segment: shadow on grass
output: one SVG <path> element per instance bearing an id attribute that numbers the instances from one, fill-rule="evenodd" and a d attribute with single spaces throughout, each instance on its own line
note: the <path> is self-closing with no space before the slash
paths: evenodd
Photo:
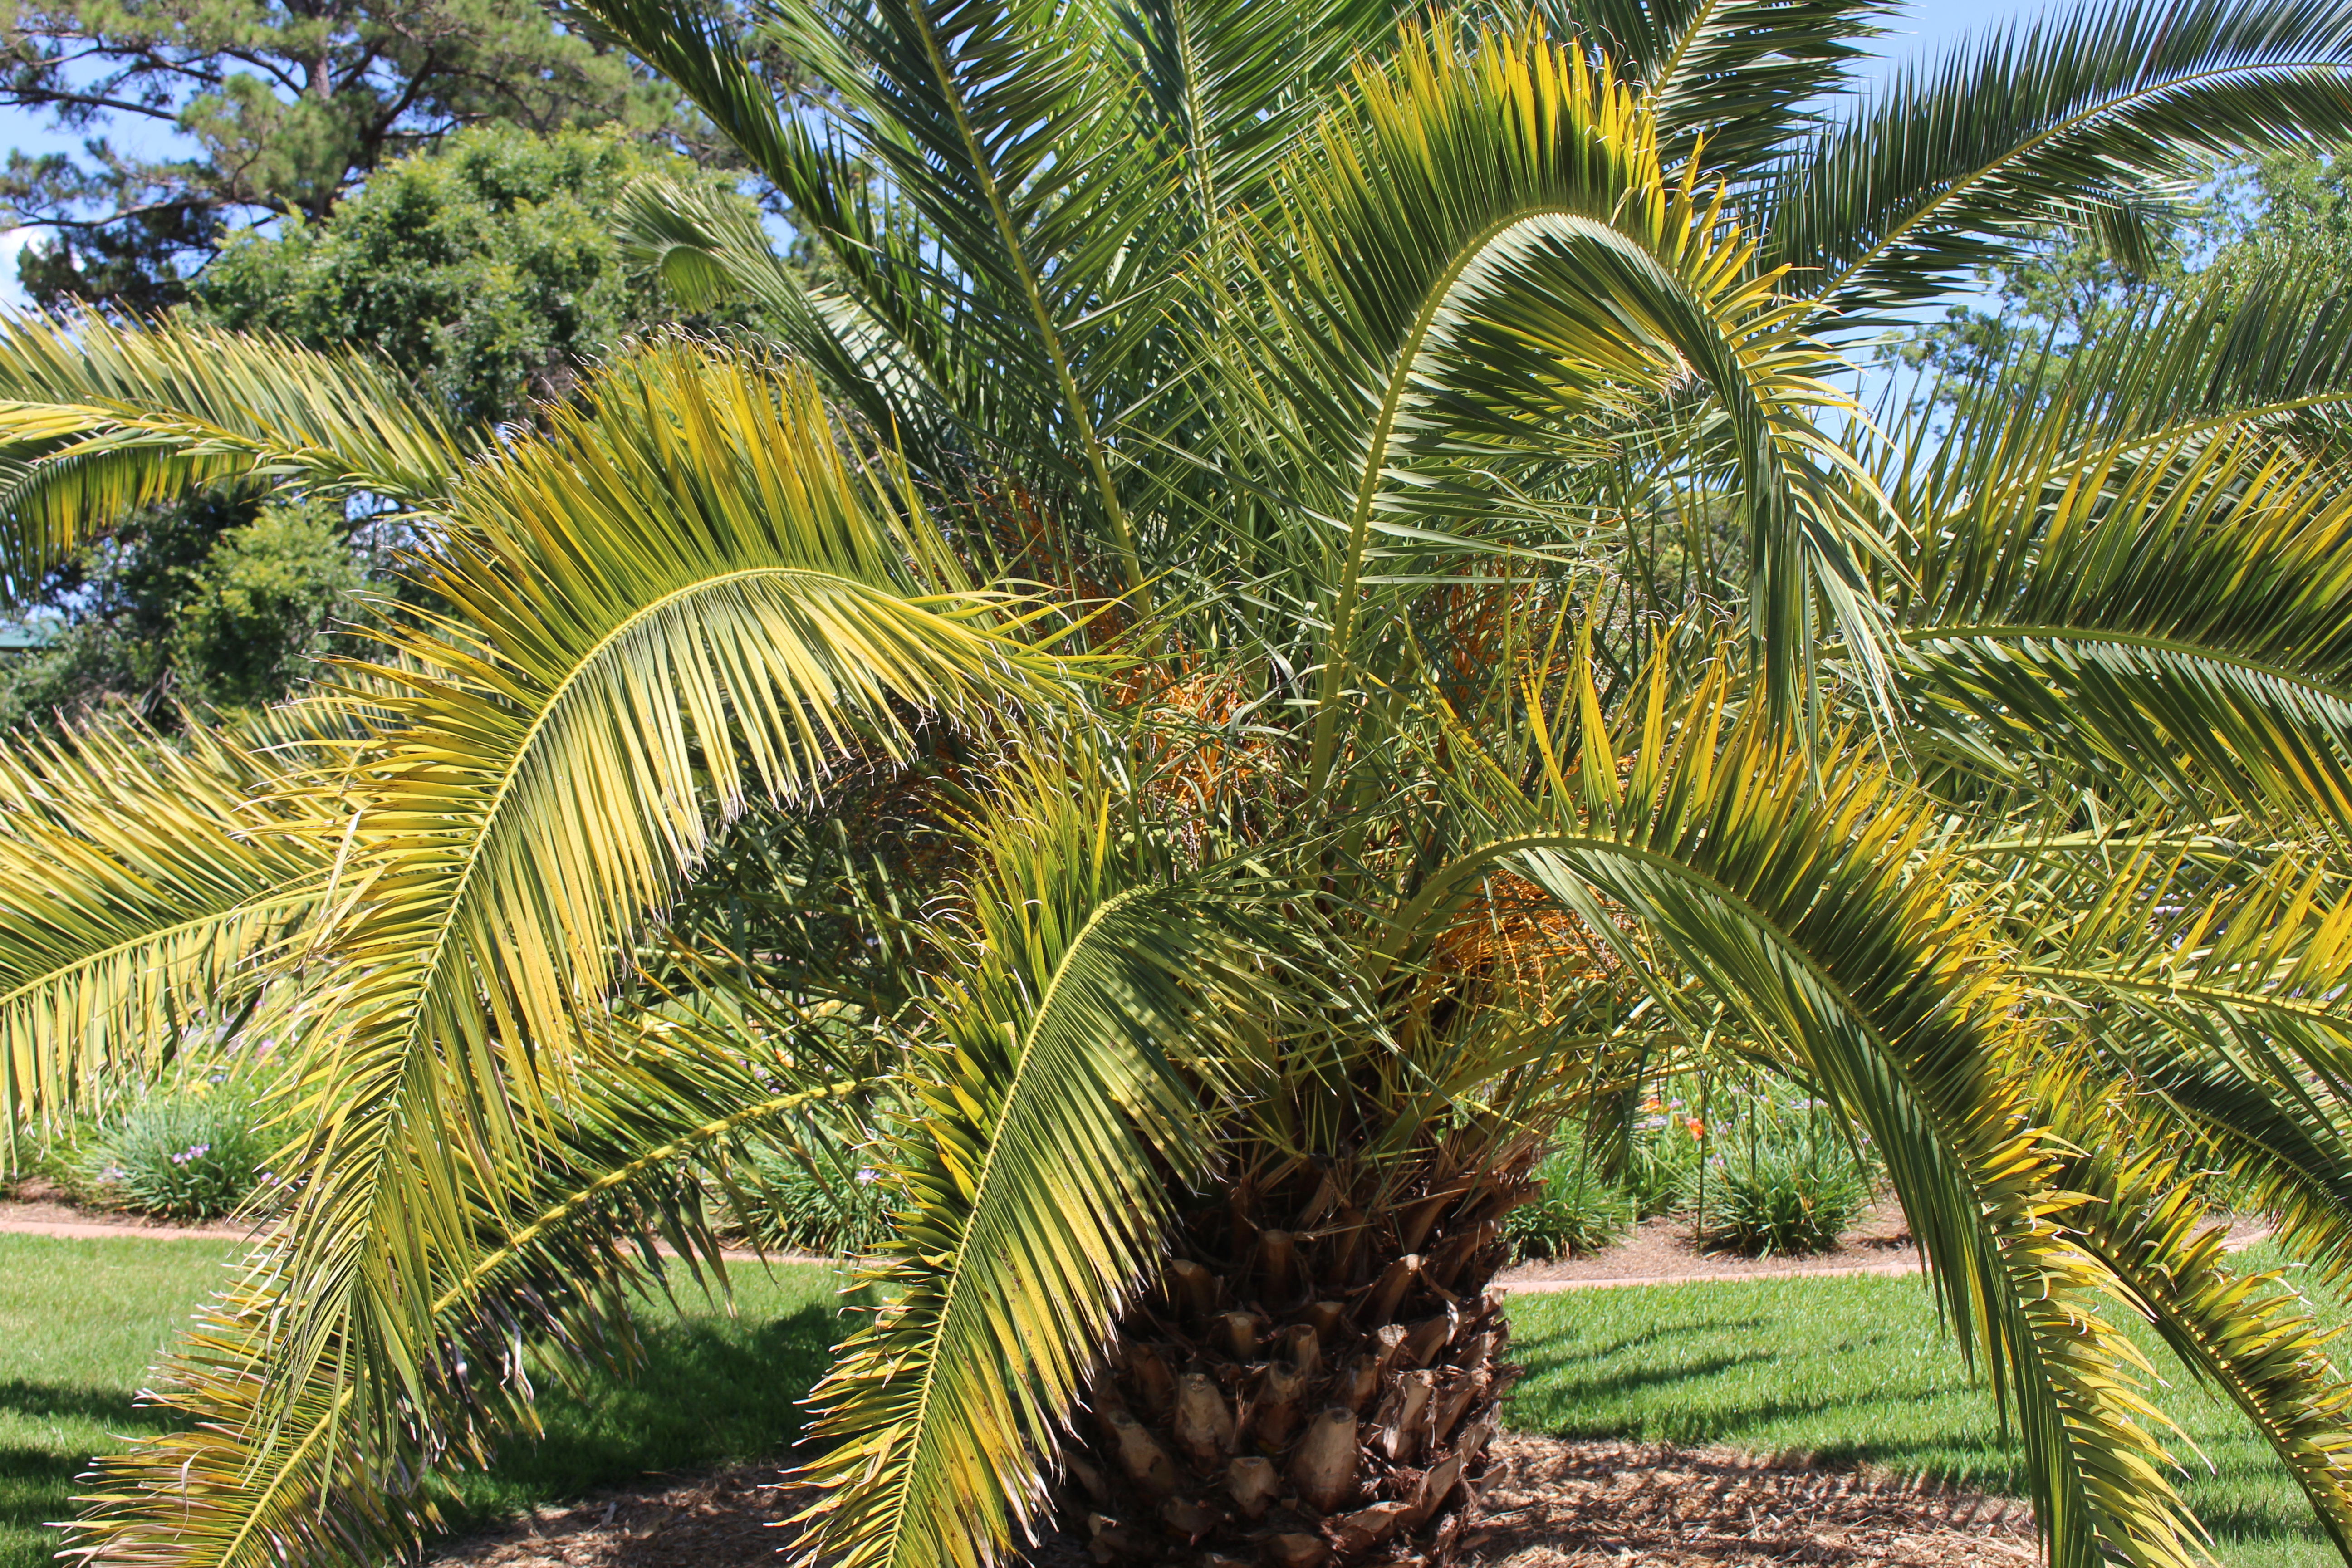
<path id="1" fill-rule="evenodd" d="M 157 1412 L 137 1408 L 132 1394 L 123 1390 L 42 1384 L 18 1379 L 0 1380 L 0 1411 L 30 1417 L 81 1419 L 98 1422 L 112 1431 L 133 1426 L 154 1427 Z"/>
<path id="2" fill-rule="evenodd" d="M 456 1500 L 442 1510 L 452 1530 L 465 1531 L 498 1516 L 677 1470 L 693 1470 L 774 1458 L 781 1466 L 803 1424 L 802 1399 L 830 1362 L 830 1347 L 854 1326 L 831 1304 L 809 1304 L 761 1321 L 701 1312 L 682 1318 L 657 1305 L 639 1310 L 644 1357 L 633 1378 L 592 1371 L 567 1386 L 544 1369 L 539 1373 L 543 1437 L 506 1444 L 492 1471 L 458 1477 Z M 0 1568 L 27 1568 L 45 1563 L 59 1542 L 45 1526 L 77 1511 L 69 1498 L 89 1489 L 77 1479 L 89 1469 L 88 1447 L 102 1435 L 131 1436 L 170 1429 L 170 1412 L 136 1408 L 129 1390 L 0 1380 L 0 1415 L 65 1428 L 55 1446 L 0 1442 Z"/>
<path id="3" fill-rule="evenodd" d="M 491 1471 L 462 1477 L 451 1526 L 460 1529 L 497 1515 L 672 1472 L 694 1470 L 783 1456 L 801 1433 L 804 1413 L 799 1403 L 829 1363 L 831 1347 L 853 1327 L 830 1306 L 812 1305 L 762 1322 L 707 1317 L 660 1321 L 643 1327 L 644 1358 L 634 1377 L 593 1373 L 571 1385 L 543 1386 L 540 1405 L 544 1436 L 507 1445 Z"/>

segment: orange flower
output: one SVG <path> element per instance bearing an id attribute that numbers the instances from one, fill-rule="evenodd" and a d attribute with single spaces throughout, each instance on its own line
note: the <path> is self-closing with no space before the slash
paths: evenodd
<path id="1" fill-rule="evenodd" d="M 1706 1127 L 1704 1121 L 1695 1118 L 1689 1120 L 1686 1124 L 1694 1139 L 1703 1139 L 1706 1134 Z"/>

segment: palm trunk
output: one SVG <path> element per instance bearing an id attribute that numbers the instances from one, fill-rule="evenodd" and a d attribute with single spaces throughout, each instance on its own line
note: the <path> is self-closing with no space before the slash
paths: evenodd
<path id="1" fill-rule="evenodd" d="M 1479 1162 L 1449 1169 L 1442 1150 L 1414 1183 L 1381 1196 L 1370 1175 L 1348 1184 L 1318 1171 L 1265 1188 L 1244 1179 L 1226 1206 L 1194 1216 L 1159 1290 L 1128 1314 L 1122 1344 L 1091 1396 L 1089 1440 L 1072 1457 L 1066 1503 L 1101 1563 L 1177 1561 L 1295 1568 L 1380 1562 L 1440 1564 L 1453 1559 L 1471 1518 L 1507 1384 L 1507 1323 L 1487 1285 L 1505 1259 L 1501 1218 L 1528 1196 L 1533 1142 L 1502 1152 L 1478 1138 Z"/>

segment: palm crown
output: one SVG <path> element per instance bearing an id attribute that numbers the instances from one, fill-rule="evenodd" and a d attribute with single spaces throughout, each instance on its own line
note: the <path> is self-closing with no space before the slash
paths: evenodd
<path id="1" fill-rule="evenodd" d="M 684 294 L 757 298 L 782 342 L 649 342 L 527 431 L 457 432 L 368 363 L 170 323 L 15 322 L 0 350 L 16 580 L 129 504 L 194 483 L 278 482 L 391 500 L 429 521 L 417 602 L 383 612 L 383 657 L 265 717 L 176 743 L 106 725 L 0 760 L 0 1079 L 13 1116 L 68 1108 L 202 1031 L 289 1042 L 283 1197 L 240 1285 L 187 1337 L 163 1384 L 191 1426 L 117 1462 L 82 1531 L 109 1562 L 366 1561 L 428 1527 L 432 1476 L 530 1420 L 522 1342 L 626 1357 L 625 1296 L 658 1240 L 715 1258 L 704 1198 L 761 1141 L 823 1162 L 830 1107 L 856 1106 L 901 1204 L 880 1310 L 821 1386 L 813 1549 L 857 1565 L 989 1562 L 1066 1497 L 1110 1558 L 1201 1545 L 1297 1563 L 1454 1551 L 1503 1385 L 1498 1231 L 1547 1136 L 1663 1060 L 1726 1052 L 1803 1081 L 1880 1146 L 1954 1327 L 2016 1415 L 2053 1562 L 2186 1563 L 2195 1549 L 2120 1314 L 2142 1314 L 2273 1441 L 2348 1555 L 2344 1384 L 2296 1297 L 2273 1277 L 2233 1278 L 2202 1217 L 2200 1171 L 2231 1171 L 2325 1270 L 2352 1263 L 2344 1139 L 2352 595 L 2332 314 L 2280 279 L 2235 279 L 2050 369 L 2026 399 L 1882 426 L 1844 398 L 1843 343 L 2040 225 L 2087 222 L 2128 248 L 2199 155 L 2352 131 L 2347 16 L 2288 3 L 2086 10 L 1969 45 L 1860 103 L 1837 99 L 1882 7 L 1565 5 L 1510 21 L 1369 5 L 782 4 L 742 38 L 702 11 L 591 0 L 595 23 L 682 87 L 776 187 L 824 260 L 812 287 L 740 216 L 654 183 L 622 215 L 643 259 Z M 815 108 L 783 106 L 757 63 L 779 44 L 823 87 Z"/>

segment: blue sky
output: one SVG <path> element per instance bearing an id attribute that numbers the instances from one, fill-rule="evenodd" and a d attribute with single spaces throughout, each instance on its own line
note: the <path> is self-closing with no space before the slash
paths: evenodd
<path id="1" fill-rule="evenodd" d="M 2007 0 L 1929 0 L 1913 5 L 1881 47 L 1891 63 L 1908 56 L 1932 51 L 1969 34 L 2021 14 L 2047 8 L 2031 0 L 2013 5 Z M 79 145 L 80 134 L 59 134 L 45 129 L 43 117 L 19 110 L 0 109 L 0 143 L 27 152 L 73 151 Z M 162 153 L 173 139 L 145 121 L 120 125 L 110 132 L 120 147 L 151 154 Z M 19 304 L 23 299 L 16 285 L 15 257 L 26 236 L 26 230 L 0 233 L 0 303 Z"/>

